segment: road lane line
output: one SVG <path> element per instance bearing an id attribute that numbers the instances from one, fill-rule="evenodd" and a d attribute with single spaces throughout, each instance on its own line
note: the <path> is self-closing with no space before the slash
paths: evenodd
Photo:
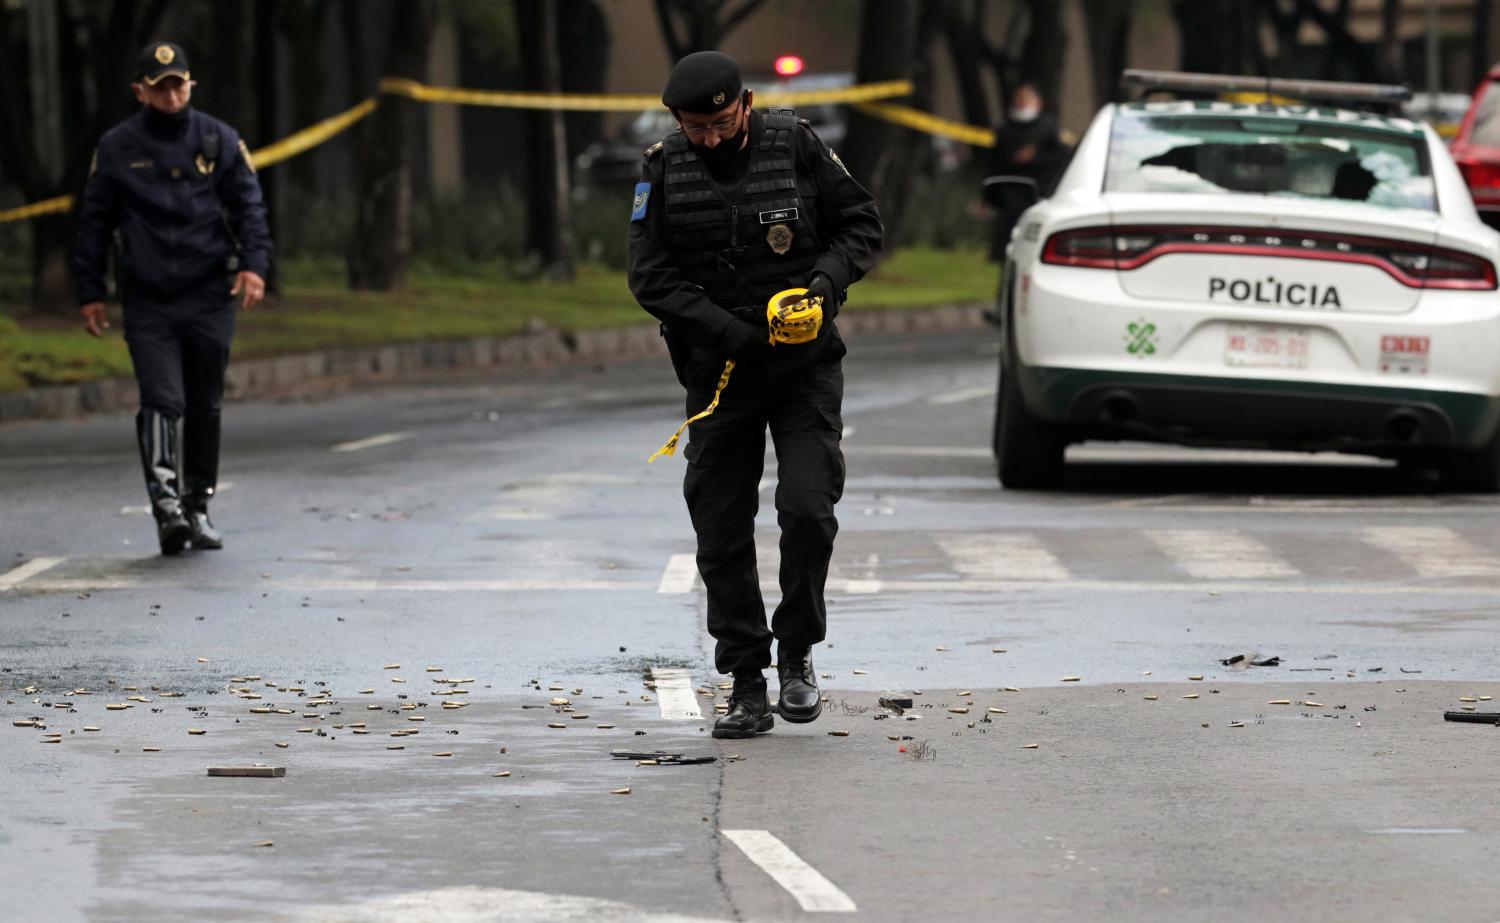
<path id="1" fill-rule="evenodd" d="M 671 720 L 702 720 L 703 717 L 689 671 L 678 668 L 653 668 L 651 670 L 662 719 Z"/>
<path id="2" fill-rule="evenodd" d="M 1381 828 L 1366 830 L 1367 834 L 1386 835 L 1438 835 L 1467 834 L 1469 830 L 1462 828 L 1423 828 L 1394 827 L 1390 828 Z"/>
<path id="3" fill-rule="evenodd" d="M 927 404 L 933 406 L 942 406 L 962 403 L 994 395 L 998 392 L 996 385 L 988 385 L 947 392 L 928 399 Z"/>
<path id="4" fill-rule="evenodd" d="M 395 443 L 408 439 L 413 435 L 409 432 L 390 432 L 352 441 L 337 444 L 329 450 L 333 452 L 354 452 Z"/>
<path id="5" fill-rule="evenodd" d="M 723 834 L 732 842 L 753 862 L 794 897 L 805 912 L 857 912 L 857 907 L 851 898 L 801 858 L 770 832 L 765 830 L 722 830 Z"/>
<path id="6" fill-rule="evenodd" d="M 1397 557 L 1424 577 L 1451 577 L 1500 576 L 1500 565 L 1495 555 L 1461 537 L 1456 531 L 1445 527 L 1371 527 L 1360 530 L 1360 537 L 1366 543 Z"/>
<path id="7" fill-rule="evenodd" d="M 1282 578 L 1301 576 L 1299 570 L 1277 556 L 1261 542 L 1241 532 L 1233 530 L 1201 530 L 1164 529 L 1145 531 L 1145 535 L 1192 577 L 1209 580 Z"/>
<path id="8" fill-rule="evenodd" d="M 39 557 L 16 567 L 5 573 L 0 575 L 0 591 L 15 589 L 23 582 L 56 566 L 67 559 L 62 557 Z"/>
<path id="9" fill-rule="evenodd" d="M 698 576 L 695 554 L 672 554 L 663 572 L 657 590 L 658 594 L 683 594 L 690 593 L 694 590 Z"/>
<path id="10" fill-rule="evenodd" d="M 938 536 L 936 542 L 953 564 L 955 570 L 965 578 L 993 580 L 1067 580 L 1072 576 L 1067 568 L 1045 547 L 1038 536 L 1030 533 L 1007 532 L 1003 533 L 969 533 Z"/>
<path id="11" fill-rule="evenodd" d="M 896 445 L 869 445 L 857 444 L 843 447 L 845 452 L 871 455 L 892 456 L 961 458 L 982 458 L 987 459 L 992 457 L 992 450 L 985 448 L 942 446 Z"/>

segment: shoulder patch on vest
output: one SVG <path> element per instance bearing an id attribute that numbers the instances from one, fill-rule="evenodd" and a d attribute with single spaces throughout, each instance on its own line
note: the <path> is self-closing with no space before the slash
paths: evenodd
<path id="1" fill-rule="evenodd" d="M 256 172 L 254 162 L 250 152 L 242 137 L 237 143 L 237 147 L 244 163 L 253 176 Z"/>
<path id="2" fill-rule="evenodd" d="M 660 153 L 664 147 L 665 141 L 658 141 L 643 151 L 645 157 L 649 158 L 654 155 Z"/>
<path id="3" fill-rule="evenodd" d="M 851 176 L 847 167 L 838 155 L 830 147 L 829 152 L 832 160 L 836 164 L 845 172 L 846 176 Z"/>
<path id="4" fill-rule="evenodd" d="M 639 182 L 635 187 L 631 216 L 630 220 L 634 222 L 643 220 L 646 216 L 651 188 L 651 182 Z"/>

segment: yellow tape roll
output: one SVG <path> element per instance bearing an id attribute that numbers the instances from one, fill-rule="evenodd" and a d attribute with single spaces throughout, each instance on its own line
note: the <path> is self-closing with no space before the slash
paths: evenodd
<path id="1" fill-rule="evenodd" d="M 815 340 L 820 332 L 823 315 L 821 296 L 811 299 L 806 298 L 807 288 L 792 288 L 772 296 L 767 305 L 767 318 L 771 345 L 781 343 L 793 345 L 802 344 Z"/>

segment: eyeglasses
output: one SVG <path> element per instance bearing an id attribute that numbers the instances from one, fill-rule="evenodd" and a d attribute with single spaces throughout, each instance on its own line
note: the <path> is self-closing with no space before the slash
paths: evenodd
<path id="1" fill-rule="evenodd" d="M 684 134 L 691 138 L 702 138 L 711 133 L 722 137 L 735 128 L 739 120 L 741 112 L 741 104 L 737 103 L 736 111 L 734 115 L 710 123 L 706 126 L 692 126 L 684 125 L 682 129 Z"/>

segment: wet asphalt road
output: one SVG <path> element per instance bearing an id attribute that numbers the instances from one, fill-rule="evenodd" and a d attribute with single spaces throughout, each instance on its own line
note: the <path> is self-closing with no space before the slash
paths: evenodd
<path id="1" fill-rule="evenodd" d="M 227 551 L 156 557 L 125 416 L 0 429 L 0 884 L 10 920 L 780 920 L 831 911 L 863 919 L 1197 919 L 1222 916 L 1494 920 L 1494 893 L 1480 858 L 1500 845 L 1490 774 L 1500 739 L 1491 728 L 1442 723 L 1440 714 L 1497 693 L 1500 545 L 1493 498 L 1450 495 L 1372 461 L 1092 445 L 1074 450 L 1068 488 L 1047 494 L 1001 492 L 987 451 L 996 359 L 989 337 L 969 335 L 854 341 L 844 419 L 849 478 L 830 588 L 830 642 L 814 654 L 830 702 L 821 721 L 741 743 L 710 740 L 714 687 L 677 460 L 643 463 L 679 421 L 681 397 L 664 362 L 570 368 L 316 400 L 233 405 L 226 418 L 225 490 L 214 508 Z M 609 759 L 614 747 L 719 756 L 710 766 L 643 766 Z M 208 765 L 285 765 L 282 779 L 208 779 Z M 761 511 L 762 574 L 775 575 L 774 510 Z M 1282 658 L 1277 667 L 1227 668 L 1219 659 L 1249 651 Z M 902 716 L 874 707 L 884 691 L 920 692 Z"/>

